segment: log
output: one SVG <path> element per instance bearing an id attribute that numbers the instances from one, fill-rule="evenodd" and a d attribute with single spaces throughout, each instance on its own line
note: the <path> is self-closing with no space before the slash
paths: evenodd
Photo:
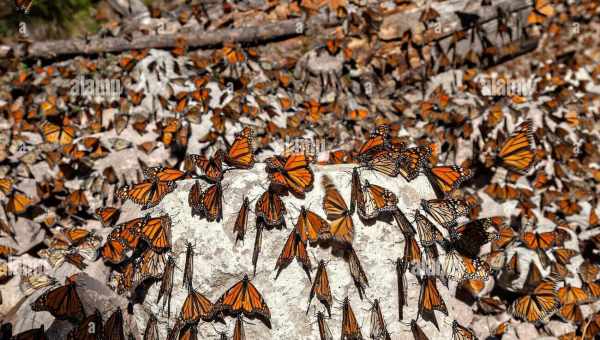
<path id="1" fill-rule="evenodd" d="M 203 31 L 194 31 L 176 34 L 150 35 L 134 39 L 130 41 L 122 37 L 93 38 L 89 40 L 81 39 L 58 40 L 54 41 L 34 42 L 27 46 L 21 44 L 0 46 L 0 57 L 7 57 L 12 56 L 28 58 L 52 58 L 65 55 L 90 55 L 107 52 L 120 52 L 130 50 L 150 48 L 174 48 L 178 38 L 184 38 L 188 43 L 188 47 L 207 47 L 219 45 L 226 41 L 230 41 L 242 43 L 269 41 L 303 34 L 306 28 L 303 19 L 291 19 L 256 27 L 248 27 L 233 29 L 223 29 L 209 32 Z"/>

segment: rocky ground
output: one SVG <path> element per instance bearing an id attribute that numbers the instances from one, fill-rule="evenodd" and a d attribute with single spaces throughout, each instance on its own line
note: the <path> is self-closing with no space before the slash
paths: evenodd
<path id="1" fill-rule="evenodd" d="M 365 339 L 372 333 L 372 301 L 377 298 L 392 340 L 413 336 L 410 322 L 414 319 L 429 339 L 450 339 L 454 320 L 481 338 L 593 338 L 600 330 L 597 278 L 599 272 L 597 198 L 600 180 L 599 146 L 600 84 L 600 8 L 596 1 L 540 2 L 518 15 L 525 19 L 503 31 L 502 20 L 493 20 L 485 26 L 455 29 L 444 38 L 435 35 L 435 22 L 451 24 L 455 10 L 501 13 L 496 3 L 453 1 L 428 3 L 396 1 L 207 2 L 205 6 L 183 4 L 172 8 L 163 4 L 124 11 L 118 1 L 94 15 L 111 17 L 95 39 L 124 37 L 126 41 L 172 33 L 215 32 L 299 19 L 311 29 L 301 35 L 260 42 L 194 48 L 194 42 L 179 38 L 175 47 L 50 58 L 8 56 L 0 62 L 1 159 L 0 268 L 2 339 L 42 326 L 49 339 L 64 339 L 80 322 L 60 320 L 47 311 L 33 312 L 31 304 L 76 273 L 77 292 L 87 316 L 98 309 L 105 324 L 119 307 L 124 317 L 123 335 L 142 340 L 149 320 L 156 318 L 161 340 L 175 327 L 188 292 L 183 281 L 187 242 L 195 246 L 193 287 L 213 303 L 247 273 L 270 309 L 271 328 L 256 318 L 244 318 L 246 339 L 319 339 L 315 312 L 326 310 L 315 298 L 306 314 L 311 283 L 295 259 L 276 279 L 275 265 L 303 205 L 324 218 L 322 176 L 329 175 L 348 205 L 350 201 L 352 169 L 360 165 L 358 151 L 376 125 L 387 124 L 393 137 L 411 146 L 435 143 L 437 147 L 432 164 L 459 165 L 474 175 L 450 196 L 468 201 L 472 210 L 458 222 L 493 216 L 506 218 L 498 240 L 485 243 L 477 257 L 491 266 L 488 280 L 437 280 L 437 287 L 449 313 L 435 312 L 439 328 L 418 315 L 421 285 L 413 271 L 406 273 L 407 301 L 401 321 L 398 315 L 396 259 L 406 257 L 406 237 L 393 219 L 368 224 L 354 215 L 355 234 L 352 245 L 370 282 L 362 299 L 350 273 L 347 257 L 328 245 L 308 246 L 313 280 L 319 260 L 326 260 L 333 300 L 332 317 L 326 320 L 335 338 L 342 332 L 342 300 L 348 297 Z M 204 191 L 212 184 L 204 179 L 177 179 L 174 190 L 148 210 L 115 194 L 118 189 L 145 180 L 144 168 L 162 165 L 184 170 L 189 153 L 211 157 L 217 149 L 227 150 L 245 126 L 254 129 L 253 147 L 257 163 L 250 170 L 230 170 L 223 176 L 223 220 L 217 223 L 192 215 L 188 199 L 191 186 L 199 180 Z M 254 266 L 256 201 L 271 183 L 263 162 L 273 155 L 288 154 L 298 146 L 313 158 L 314 184 L 303 200 L 289 194 L 282 198 L 286 208 L 285 228 L 263 229 L 260 255 Z M 153 267 L 139 267 L 146 242 L 127 253 L 128 258 L 115 265 L 101 254 L 116 226 L 146 215 L 170 217 L 169 246 L 159 251 Z M 423 171 L 411 182 L 402 176 L 390 177 L 362 166 L 359 178 L 388 189 L 398 198 L 397 207 L 414 223 L 414 211 L 436 195 Z M 516 316 L 510 306 L 533 292 L 524 284 L 534 267 L 557 283 L 552 296 L 561 304 L 535 323 Z M 523 176 L 507 170 L 492 160 L 509 135 L 525 119 L 532 120 L 534 164 Z M 190 324 L 201 338 L 232 336 L 236 318 Z M 176 261 L 169 314 L 157 299 L 168 257 Z M 91 94 L 72 92 L 81 79 L 119 80 L 115 97 L 93 85 Z M 232 229 L 244 197 L 250 200 L 249 224 L 244 240 L 238 243 Z M 545 233 L 551 244 L 540 251 L 528 246 L 526 232 Z M 509 42 L 535 41 L 538 46 L 517 57 L 518 44 L 500 44 L 505 34 Z M 121 215 L 103 225 L 98 208 L 116 207 Z M 504 87 L 490 88 L 489 78 L 521 86 L 511 96 Z M 135 268 L 129 286 L 122 287 L 129 268 Z M 425 264 L 430 259 L 425 257 L 422 235 L 417 235 Z M 87 232 L 81 239 L 72 239 L 73 231 Z M 402 28 L 406 21 L 417 20 L 413 27 Z M 445 248 L 433 244 L 443 256 Z"/>

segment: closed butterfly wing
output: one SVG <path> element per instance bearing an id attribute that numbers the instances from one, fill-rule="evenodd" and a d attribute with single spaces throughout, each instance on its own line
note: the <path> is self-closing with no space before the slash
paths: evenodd
<path id="1" fill-rule="evenodd" d="M 329 280 L 324 260 L 320 260 L 319 264 L 315 278 L 315 280 L 312 285 L 311 291 L 309 297 L 307 312 L 308 313 L 312 299 L 315 295 L 320 302 L 324 304 L 327 310 L 329 315 L 331 315 L 331 308 L 333 300 L 330 287 Z"/>
<path id="2" fill-rule="evenodd" d="M 200 209 L 209 222 L 215 221 L 220 222 L 222 218 L 223 210 L 222 204 L 223 198 L 222 187 L 219 181 L 208 188 L 202 193 L 200 203 Z"/>
<path id="3" fill-rule="evenodd" d="M 337 241 L 342 243 L 351 244 L 354 236 L 354 225 L 351 216 L 351 214 L 344 200 L 328 176 L 323 176 L 322 182 L 326 191 L 323 203 L 323 209 L 326 213 L 327 219 L 331 221 L 330 225 L 332 238 Z"/>
<path id="4" fill-rule="evenodd" d="M 361 340 L 363 339 L 361 331 L 351 306 L 348 298 L 346 297 L 343 303 L 342 321 L 341 340 Z"/>
<path id="5" fill-rule="evenodd" d="M 436 281 L 435 277 L 426 277 L 421 280 L 421 288 L 419 302 L 419 315 L 422 315 L 424 320 L 432 322 L 439 330 L 435 316 L 434 311 L 436 310 L 448 315 L 448 312 L 445 303 L 442 298 L 440 294 L 436 285 Z"/>
<path id="6" fill-rule="evenodd" d="M 146 326 L 143 337 L 143 340 L 159 340 L 158 320 L 157 319 L 153 314 L 151 314 L 146 324 Z"/>
<path id="7" fill-rule="evenodd" d="M 357 255 L 352 246 L 348 246 L 346 251 L 348 258 L 348 262 L 351 275 L 361 298 L 362 299 L 364 295 L 364 291 L 369 284 L 368 279 L 365 273 L 359 260 Z"/>
<path id="8" fill-rule="evenodd" d="M 287 212 L 285 208 L 284 204 L 279 194 L 270 188 L 262 194 L 257 201 L 255 207 L 255 212 L 256 216 L 264 221 L 265 224 L 271 227 L 276 227 L 284 225 L 284 216 Z"/>
<path id="9" fill-rule="evenodd" d="M 302 205 L 298 220 L 296 224 L 296 232 L 300 235 L 302 242 L 315 242 L 319 240 L 326 240 L 331 238 L 330 227 L 328 222 L 319 216 L 315 213 L 311 211 L 306 209 Z"/>
<path id="10" fill-rule="evenodd" d="M 322 312 L 318 312 L 317 315 L 317 321 L 318 323 L 320 340 L 333 340 L 333 337 L 331 332 L 325 320 L 324 316 Z"/>
<path id="11" fill-rule="evenodd" d="M 370 332 L 370 339 L 385 339 L 388 334 L 387 327 L 384 320 L 379 303 L 379 299 L 375 299 L 372 306 L 370 310 L 371 313 L 370 318 L 370 323 L 371 327 Z"/>
<path id="12" fill-rule="evenodd" d="M 255 161 L 254 157 L 253 138 L 254 133 L 252 129 L 248 127 L 245 127 L 240 134 L 236 134 L 234 142 L 228 150 L 224 161 L 230 166 L 241 169 L 248 169 L 253 167 Z"/>
<path id="13" fill-rule="evenodd" d="M 243 241 L 245 234 L 247 226 L 248 220 L 249 205 L 249 201 L 247 197 L 244 197 L 244 199 L 237 216 L 235 222 L 233 231 L 236 235 L 236 244 L 239 240 Z"/>
<path id="14" fill-rule="evenodd" d="M 125 340 L 124 329 L 123 330 L 124 322 L 123 315 L 121 309 L 117 307 L 117 309 L 108 319 L 104 327 L 104 332 L 105 340 Z"/>
<path id="15" fill-rule="evenodd" d="M 534 145 L 532 128 L 533 124 L 531 120 L 527 120 L 520 124 L 504 143 L 498 152 L 497 157 L 497 163 L 509 170 L 522 174 L 526 174 L 533 164 L 535 157 L 533 146 Z"/>
<path id="16" fill-rule="evenodd" d="M 414 319 L 412 320 L 411 321 L 411 331 L 415 340 L 429 340 L 425 333 L 424 332 Z"/>
<path id="17" fill-rule="evenodd" d="M 243 321 L 241 316 L 238 316 L 235 323 L 234 332 L 232 339 L 233 340 L 246 340 L 245 333 L 243 325 Z"/>
<path id="18" fill-rule="evenodd" d="M 146 223 L 142 226 L 141 234 L 144 239 L 154 250 L 159 251 L 163 251 L 171 247 L 171 220 L 168 214 L 159 217 L 153 218 L 148 219 Z"/>

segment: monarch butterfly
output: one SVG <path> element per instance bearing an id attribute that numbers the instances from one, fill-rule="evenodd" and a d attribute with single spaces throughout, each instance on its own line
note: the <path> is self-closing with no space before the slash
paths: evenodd
<path id="1" fill-rule="evenodd" d="M 396 208 L 393 212 L 392 214 L 396 223 L 403 234 L 404 235 L 415 236 L 416 232 L 414 228 L 410 222 L 404 214 L 399 208 Z"/>
<path id="2" fill-rule="evenodd" d="M 253 266 L 253 273 L 255 276 L 258 259 L 262 245 L 262 233 L 264 226 L 263 222 L 259 221 L 257 221 L 256 228 L 256 232 L 254 245 L 253 252 L 252 262 Z"/>
<path id="3" fill-rule="evenodd" d="M 329 177 L 325 175 L 322 179 L 322 184 L 324 187 L 326 192 L 323 201 L 323 209 L 326 213 L 327 218 L 331 223 L 331 234 L 333 239 L 339 242 L 350 244 L 352 243 L 354 232 L 354 227 L 351 215 L 352 215 L 345 202 Z"/>
<path id="4" fill-rule="evenodd" d="M 372 305 L 370 310 L 371 314 L 370 317 L 370 321 L 371 325 L 370 334 L 371 339 L 391 340 L 382 314 L 378 299 L 375 299 Z"/>
<path id="5" fill-rule="evenodd" d="M 201 169 L 203 174 L 209 181 L 214 182 L 218 182 L 222 180 L 223 176 L 223 160 L 225 156 L 223 150 L 216 150 L 213 156 L 207 159 L 206 157 L 199 155 L 195 154 L 191 154 L 186 156 L 186 170 L 191 171 L 197 167 Z"/>
<path id="6" fill-rule="evenodd" d="M 362 300 L 365 288 L 369 286 L 368 279 L 364 271 L 356 253 L 354 249 L 351 245 L 346 245 L 346 255 L 348 258 L 348 262 L 351 275 L 359 293 Z"/>
<path id="7" fill-rule="evenodd" d="M 77 291 L 76 278 L 75 275 L 67 277 L 64 285 L 59 287 L 48 290 L 35 300 L 31 305 L 32 311 L 47 311 L 60 320 L 66 320 L 81 321 L 85 316 L 83 306 Z"/>
<path id="8" fill-rule="evenodd" d="M 253 137 L 254 133 L 252 129 L 246 126 L 241 133 L 235 135 L 235 140 L 227 152 L 224 161 L 230 166 L 241 169 L 249 169 L 253 167 L 255 161 L 254 156 L 254 151 L 253 147 L 254 139 Z"/>
<path id="9" fill-rule="evenodd" d="M 85 194 L 84 190 L 75 190 L 69 194 L 61 204 L 61 206 L 65 207 L 68 213 L 73 214 L 77 213 L 78 211 L 87 209 L 89 206 L 89 204 Z"/>
<path id="10" fill-rule="evenodd" d="M 461 325 L 455 320 L 454 320 L 452 324 L 453 340 L 476 340 L 477 338 L 472 330 Z"/>
<path id="11" fill-rule="evenodd" d="M 558 263 L 565 265 L 571 263 L 571 258 L 579 254 L 577 251 L 571 249 L 565 248 L 556 248 L 552 250 L 554 257 Z"/>
<path id="12" fill-rule="evenodd" d="M 346 297 L 343 302 L 343 307 L 342 328 L 341 332 L 342 336 L 341 339 L 349 339 L 357 340 L 362 339 L 362 334 L 351 306 L 348 297 Z"/>
<path id="13" fill-rule="evenodd" d="M 301 206 L 301 210 L 294 230 L 300 235 L 302 242 L 306 243 L 307 241 L 314 242 L 321 240 L 327 240 L 331 238 L 331 235 L 329 223 L 315 213 L 307 209 L 303 206 Z"/>
<path id="14" fill-rule="evenodd" d="M 286 158 L 281 156 L 274 156 L 266 159 L 266 169 L 273 184 L 279 187 L 290 190 L 295 196 L 304 197 L 304 193 L 311 190 L 314 180 L 314 175 L 309 166 L 309 160 L 307 156 L 302 154 L 292 154 Z"/>
<path id="15" fill-rule="evenodd" d="M 21 278 L 20 288 L 24 295 L 28 296 L 38 290 L 46 287 L 55 285 L 58 281 L 54 278 L 44 274 L 40 274 L 32 273 L 28 275 L 22 275 Z"/>
<path id="16" fill-rule="evenodd" d="M 596 281 L 597 282 L 586 282 L 582 280 L 582 287 L 591 299 L 597 299 L 600 295 L 600 283 Z"/>
<path id="17" fill-rule="evenodd" d="M 535 4 L 534 8 L 529 14 L 527 18 L 527 23 L 533 25 L 538 24 L 542 24 L 545 22 L 546 18 L 554 16 L 555 11 L 550 1 L 546 0 L 535 0 Z"/>
<path id="18" fill-rule="evenodd" d="M 234 333 L 232 339 L 233 340 L 246 340 L 245 333 L 243 326 L 243 322 L 242 317 L 241 315 L 237 317 L 234 329 Z"/>
<path id="19" fill-rule="evenodd" d="M 545 232 L 541 233 L 533 232 L 526 232 L 521 235 L 520 239 L 521 243 L 529 249 L 536 251 L 540 260 L 544 266 L 548 266 L 551 263 L 545 251 L 556 245 L 557 239 L 556 240 L 557 234 L 553 231 L 551 232 Z"/>
<path id="20" fill-rule="evenodd" d="M 410 324 L 411 328 L 411 331 L 415 340 L 429 340 L 429 339 L 421 328 L 417 323 L 416 320 L 412 319 Z"/>
<path id="21" fill-rule="evenodd" d="M 379 214 L 387 212 L 395 211 L 397 208 L 398 199 L 394 193 L 380 186 L 371 184 L 367 180 L 362 188 L 362 194 L 358 194 L 364 198 L 358 200 L 358 212 L 361 217 L 368 220 L 373 219 L 379 216 Z"/>
<path id="22" fill-rule="evenodd" d="M 42 122 L 41 128 L 42 136 L 45 142 L 55 144 L 66 145 L 72 143 L 76 133 L 76 128 L 73 126 L 65 122 L 60 126 L 49 121 Z"/>
<path id="23" fill-rule="evenodd" d="M 408 267 L 408 262 L 405 261 L 397 257 L 396 264 L 396 271 L 398 290 L 397 289 L 398 297 L 398 309 L 399 321 L 402 321 L 403 317 L 403 306 L 408 306 L 407 299 L 407 284 L 405 274 Z"/>
<path id="24" fill-rule="evenodd" d="M 179 330 L 179 336 L 178 340 L 196 340 L 198 339 L 198 335 L 197 324 L 187 324 L 189 325 L 182 326 L 181 325 L 180 330 L 174 328 L 174 331 L 178 330 Z M 168 339 L 176 339 L 175 334 L 177 333 L 175 332 L 174 332 L 173 337 L 169 337 Z"/>
<path id="25" fill-rule="evenodd" d="M 558 289 L 557 296 L 562 305 L 569 304 L 580 304 L 591 301 L 591 299 L 587 292 L 583 289 L 578 287 L 574 287 L 568 284 Z"/>
<path id="26" fill-rule="evenodd" d="M 484 191 L 487 195 L 491 197 L 498 202 L 504 202 L 508 200 L 515 200 L 520 198 L 520 193 L 517 188 L 507 184 L 503 186 L 497 183 L 492 183 L 487 185 Z"/>
<path id="27" fill-rule="evenodd" d="M 250 281 L 247 275 L 244 275 L 244 278 L 229 289 L 220 297 L 214 305 L 214 314 L 221 313 L 226 313 L 230 315 L 237 315 L 241 313 L 248 317 L 259 316 L 266 324 L 270 329 L 270 312 L 268 307 L 264 300 L 256 288 Z"/>
<path id="28" fill-rule="evenodd" d="M 516 235 L 515 234 L 514 230 L 509 226 L 501 224 L 497 228 L 498 239 L 494 240 L 493 243 L 493 249 L 503 249 L 514 240 Z"/>
<path id="29" fill-rule="evenodd" d="M 176 188 L 176 182 L 167 181 L 169 182 L 154 180 L 147 180 L 131 186 L 127 185 L 117 190 L 116 196 L 124 200 L 129 199 L 137 204 L 142 205 L 142 210 L 146 210 L 155 206 L 168 194 Z"/>
<path id="30" fill-rule="evenodd" d="M 124 327 L 124 321 L 122 311 L 118 306 L 117 310 L 109 317 L 104 326 L 104 334 L 106 340 L 125 340 L 123 325 Z"/>
<path id="31" fill-rule="evenodd" d="M 450 245 L 460 253 L 465 256 L 472 258 L 476 257 L 479 253 L 482 246 L 489 242 L 498 238 L 498 235 L 494 232 L 489 232 L 485 229 L 490 229 L 495 225 L 499 225 L 503 221 L 502 217 L 489 217 L 491 218 L 486 218 L 475 220 L 451 229 L 450 234 Z"/>
<path id="32" fill-rule="evenodd" d="M 560 316 L 564 321 L 571 322 L 576 324 L 580 324 L 584 322 L 583 314 L 578 304 L 572 303 L 567 304 L 562 304 L 556 315 Z"/>
<path id="33" fill-rule="evenodd" d="M 197 180 L 189 193 L 188 201 L 192 209 L 192 216 L 197 215 L 205 216 L 209 222 L 215 221 L 218 222 L 222 220 L 222 190 L 221 183 L 217 182 L 206 189 L 205 191 L 201 192 L 199 183 Z"/>
<path id="34" fill-rule="evenodd" d="M 328 276 L 325 263 L 322 259 L 319 263 L 316 275 L 315 276 L 315 280 L 312 285 L 308 303 L 307 312 L 308 313 L 312 299 L 315 295 L 320 302 L 325 305 L 329 315 L 331 315 L 332 297 Z"/>
<path id="35" fill-rule="evenodd" d="M 310 272 L 311 268 L 311 264 L 310 259 L 306 250 L 306 243 L 302 241 L 300 236 L 294 228 L 290 234 L 276 263 L 275 270 L 276 268 L 277 272 L 275 279 L 276 280 L 283 269 L 285 269 L 291 262 L 295 258 L 300 263 L 307 274 L 310 281 L 311 279 Z"/>
<path id="36" fill-rule="evenodd" d="M 187 176 L 186 172 L 179 170 L 171 168 L 167 168 L 162 166 L 158 166 L 156 167 L 149 167 L 144 169 L 143 172 L 144 177 L 148 180 L 171 181 L 177 181 L 186 178 Z"/>
<path id="37" fill-rule="evenodd" d="M 430 144 L 406 149 L 400 151 L 397 160 L 400 174 L 409 182 L 415 179 L 419 174 L 422 169 L 429 167 L 430 159 L 435 153 L 437 149 L 436 144 Z"/>
<path id="38" fill-rule="evenodd" d="M 412 265 L 417 265 L 421 263 L 422 257 L 420 249 L 416 240 L 412 234 L 404 234 L 405 244 L 403 256 L 403 260 Z"/>
<path id="39" fill-rule="evenodd" d="M 436 318 L 435 317 L 434 310 L 444 313 L 447 317 L 448 313 L 445 303 L 441 297 L 436 285 L 436 278 L 427 276 L 423 278 L 418 278 L 421 285 L 419 300 L 418 315 L 422 316 L 424 320 L 431 322 L 439 329 Z"/>
<path id="40" fill-rule="evenodd" d="M 28 208 L 33 202 L 29 197 L 22 193 L 16 190 L 14 190 L 12 194 L 8 196 L 8 201 L 5 206 L 5 210 L 14 214 L 17 215 L 21 214 L 27 211 Z"/>
<path id="41" fill-rule="evenodd" d="M 150 314 L 149 319 L 148 319 L 144 333 L 143 340 L 159 340 L 158 321 L 156 317 L 152 314 Z"/>
<path id="42" fill-rule="evenodd" d="M 580 266 L 578 271 L 579 275 L 584 282 L 592 282 L 596 280 L 600 271 L 600 267 L 597 265 L 590 262 L 588 261 L 590 260 L 585 260 Z"/>
<path id="43" fill-rule="evenodd" d="M 245 196 L 244 199 L 236 218 L 233 231 L 236 235 L 236 244 L 239 240 L 243 241 L 245 234 L 247 226 L 248 219 L 249 205 L 249 199 Z"/>
<path id="44" fill-rule="evenodd" d="M 566 266 L 557 262 L 552 262 L 550 265 L 550 276 L 555 277 L 555 278 L 564 280 L 568 277 L 574 277 L 572 273 L 568 270 Z"/>
<path id="45" fill-rule="evenodd" d="M 435 199 L 433 200 L 421 200 L 421 206 L 436 222 L 445 227 L 448 228 L 454 227 L 457 223 L 457 218 L 461 216 L 467 216 L 469 213 L 470 207 L 465 201 L 456 199 L 447 199 L 443 200 Z"/>
<path id="46" fill-rule="evenodd" d="M 134 282 L 138 284 L 149 278 L 161 278 L 163 274 L 165 268 L 166 262 L 166 255 L 163 253 L 158 253 L 154 251 L 150 248 L 145 250 L 139 258 L 136 258 L 134 262 L 135 266 Z"/>
<path id="47" fill-rule="evenodd" d="M 422 215 L 417 208 L 414 213 L 415 223 L 417 227 L 417 231 L 421 245 L 426 246 L 430 246 L 436 242 L 440 242 L 443 240 L 443 236 L 436 226 L 423 215 Z"/>
<path id="48" fill-rule="evenodd" d="M 0 190 L 6 195 L 10 192 L 12 191 L 13 185 L 13 180 L 9 178 L 0 178 Z"/>
<path id="49" fill-rule="evenodd" d="M 535 157 L 533 150 L 533 135 L 532 128 L 533 122 L 530 120 L 526 120 L 518 126 L 512 134 L 511 134 L 497 153 L 495 163 L 509 170 L 522 174 L 527 173 L 533 164 Z"/>
<path id="50" fill-rule="evenodd" d="M 103 227 L 108 227 L 116 223 L 120 216 L 120 209 L 112 207 L 100 207 L 95 210 L 95 214 L 96 218 L 100 221 Z"/>
<path id="51" fill-rule="evenodd" d="M 322 312 L 318 311 L 320 312 L 317 312 L 317 321 L 319 329 L 320 340 L 333 340 L 333 337 L 331 332 L 328 326 L 325 321 L 325 318 Z"/>
<path id="52" fill-rule="evenodd" d="M 114 231 L 108 236 L 105 244 L 100 248 L 100 253 L 103 259 L 112 263 L 119 263 L 125 260 L 126 254 L 128 248 L 125 242 L 121 239 L 113 235 Z"/>
<path id="53" fill-rule="evenodd" d="M 194 289 L 190 285 L 188 288 L 188 294 L 182 306 L 180 314 L 180 318 L 184 323 L 189 324 L 197 323 L 201 319 L 206 321 L 211 319 L 213 314 L 213 304 L 203 295 Z"/>
<path id="54" fill-rule="evenodd" d="M 488 314 L 495 314 L 502 313 L 506 308 L 504 304 L 497 298 L 487 297 L 482 297 L 477 300 L 479 309 L 483 311 Z M 481 287 L 483 290 L 483 281 L 479 280 L 472 280 L 476 282 L 481 283 Z"/>
<path id="55" fill-rule="evenodd" d="M 361 163 L 364 163 L 372 159 L 373 155 L 382 150 L 390 148 L 390 139 L 389 126 L 385 125 L 378 125 L 373 131 L 370 135 L 369 139 L 361 146 L 358 152 L 358 158 Z"/>
<path id="56" fill-rule="evenodd" d="M 261 219 L 267 226 L 274 227 L 285 225 L 284 215 L 287 213 L 285 206 L 279 194 L 270 186 L 260 197 L 256 203 L 255 208 L 255 212 L 257 219 Z"/>
<path id="57" fill-rule="evenodd" d="M 74 329 L 67 335 L 67 340 L 100 340 L 104 339 L 102 320 L 102 317 L 99 311 L 96 309 L 94 313 L 87 317 Z M 93 329 L 93 332 L 89 331 Z"/>
<path id="58" fill-rule="evenodd" d="M 556 295 L 556 284 L 552 281 L 547 280 L 541 282 L 527 295 L 518 298 L 508 308 L 509 313 L 516 317 L 532 323 L 537 323 L 549 317 L 557 311 L 560 305 L 560 304 Z"/>
<path id="59" fill-rule="evenodd" d="M 145 218 L 146 221 L 141 229 L 141 237 L 149 244 L 151 248 L 157 251 L 162 251 L 168 248 L 170 248 L 171 244 L 170 236 L 171 222 L 169 215 L 164 215 L 159 217 L 153 218 Z"/>
<path id="60" fill-rule="evenodd" d="M 401 172 L 398 161 L 399 156 L 398 152 L 392 150 L 384 149 L 373 154 L 366 160 L 361 162 L 361 166 L 365 167 L 368 169 L 376 171 L 381 173 L 390 177 L 397 177 L 400 172 Z"/>
<path id="61" fill-rule="evenodd" d="M 460 186 L 464 182 L 472 178 L 473 174 L 469 169 L 466 169 L 456 165 L 450 166 L 437 166 L 430 168 L 425 168 L 425 173 L 434 190 L 438 199 L 442 199 L 448 196 Z"/>
<path id="62" fill-rule="evenodd" d="M 172 256 L 169 256 L 166 261 L 163 272 L 161 278 L 161 283 L 158 294 L 156 302 L 157 304 L 163 297 L 163 310 L 166 303 L 167 305 L 167 314 L 170 315 L 170 303 L 172 294 L 174 278 L 175 260 Z M 188 286 L 188 288 L 191 284 L 191 280 Z"/>

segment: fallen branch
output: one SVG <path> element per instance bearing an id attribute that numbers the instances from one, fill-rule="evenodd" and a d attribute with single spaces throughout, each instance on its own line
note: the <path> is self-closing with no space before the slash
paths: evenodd
<path id="1" fill-rule="evenodd" d="M 93 38 L 89 40 L 81 39 L 59 40 L 54 41 L 34 42 L 27 46 L 23 44 L 7 45 L 0 46 L 0 57 L 14 56 L 24 58 L 53 58 L 63 55 L 88 55 L 106 52 L 118 52 L 130 50 L 150 48 L 174 48 L 179 37 L 186 40 L 189 47 L 205 47 L 219 45 L 226 41 L 230 41 L 242 43 L 269 41 L 303 34 L 306 28 L 302 19 L 291 19 L 256 27 L 248 27 L 232 29 L 223 29 L 209 32 L 203 31 L 196 31 L 174 34 L 152 35 L 136 38 L 130 41 L 121 37 Z"/>

